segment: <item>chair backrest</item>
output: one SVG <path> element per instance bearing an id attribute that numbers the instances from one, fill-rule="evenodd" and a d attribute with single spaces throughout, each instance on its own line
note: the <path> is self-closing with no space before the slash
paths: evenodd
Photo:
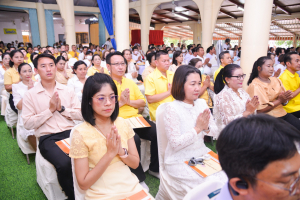
<path id="1" fill-rule="evenodd" d="M 79 187 L 75 173 L 74 163 L 74 159 L 72 157 L 71 160 L 72 167 L 73 181 L 74 185 L 75 199 L 78 200 L 84 200 L 85 198 L 85 191 L 83 190 Z M 81 123 L 77 125 L 71 130 L 70 135 L 70 140 L 71 142 L 73 131 L 74 129 L 81 124 Z"/>
<path id="2" fill-rule="evenodd" d="M 167 145 L 168 142 L 167 137 L 165 131 L 164 117 L 165 109 L 168 104 L 169 103 L 163 103 L 157 108 L 156 115 L 156 120 L 157 138 L 158 146 L 159 158 L 159 162 L 160 168 L 164 169 L 164 158 L 165 152 Z"/>
<path id="3" fill-rule="evenodd" d="M 183 200 L 200 200 L 198 199 L 204 200 L 208 200 L 215 199 L 220 192 L 222 187 L 224 186 L 224 183 L 219 181 L 208 180 L 201 184 L 196 187 L 187 193 Z"/>

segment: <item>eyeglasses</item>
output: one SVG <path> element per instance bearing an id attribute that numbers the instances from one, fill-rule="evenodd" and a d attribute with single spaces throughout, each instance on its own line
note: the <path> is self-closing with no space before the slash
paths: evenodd
<path id="1" fill-rule="evenodd" d="M 300 180 L 299 182 L 300 178 L 300 174 L 290 186 L 289 188 L 282 187 L 272 183 L 267 182 L 263 180 L 257 178 L 253 178 L 255 179 L 263 182 L 277 188 L 284 190 L 289 191 L 289 196 L 294 196 L 299 189 L 300 184 L 299 186 Z"/>
<path id="2" fill-rule="evenodd" d="M 97 99 L 99 103 L 104 104 L 107 102 L 108 99 L 112 104 L 113 102 L 113 104 L 118 102 L 118 95 L 112 95 L 114 96 L 106 97 L 91 97 Z"/>
<path id="3" fill-rule="evenodd" d="M 246 74 L 242 74 L 244 75 L 236 76 L 232 76 L 230 77 L 235 77 L 240 80 L 245 78 Z"/>
<path id="4" fill-rule="evenodd" d="M 110 65 L 119 66 L 125 66 L 127 64 L 123 63 L 113 63 Z"/>

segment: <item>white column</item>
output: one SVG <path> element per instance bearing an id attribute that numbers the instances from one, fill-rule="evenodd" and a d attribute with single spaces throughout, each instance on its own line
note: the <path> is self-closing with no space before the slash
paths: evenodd
<path id="1" fill-rule="evenodd" d="M 205 0 L 203 4 L 204 6 L 203 15 L 203 19 L 201 19 L 202 25 L 202 45 L 205 51 L 206 51 L 207 48 L 212 45 L 213 34 L 212 27 L 213 22 L 212 17 L 213 5 L 213 1 L 211 0 Z"/>
<path id="2" fill-rule="evenodd" d="M 65 26 L 65 32 L 66 44 L 69 44 L 71 48 L 72 45 L 76 45 L 76 41 L 75 26 L 75 19 L 74 4 L 73 0 L 57 0 L 58 6 L 59 6 L 61 15 L 64 20 Z"/>
<path id="3" fill-rule="evenodd" d="M 39 44 L 43 47 L 47 46 L 47 34 L 46 23 L 44 7 L 43 2 L 42 4 L 40 0 L 37 4 L 36 2 L 37 14 L 38 22 L 39 26 L 40 40 L 41 44 Z"/>
<path id="4" fill-rule="evenodd" d="M 191 28 L 193 32 L 193 43 L 197 45 L 198 44 L 202 44 L 202 40 L 201 36 L 202 32 L 202 24 L 195 23 L 188 26 L 192 27 Z"/>
<path id="5" fill-rule="evenodd" d="M 241 59 L 241 65 L 243 72 L 247 75 L 244 80 L 243 87 L 246 88 L 248 79 L 253 67 L 254 62 L 261 56 L 266 56 L 267 52 L 269 36 L 272 10 L 273 0 L 245 0 L 244 12 L 243 23 L 243 30 L 242 37 L 243 41 L 242 46 L 242 51 L 243 51 Z M 256 30 L 260 31 L 252 31 L 254 26 Z"/>
<path id="6" fill-rule="evenodd" d="M 241 46 L 241 36 L 239 36 L 238 45 L 240 48 Z"/>
<path id="7" fill-rule="evenodd" d="M 139 15 L 140 15 L 141 25 L 141 45 L 144 52 L 146 52 L 148 50 L 149 40 L 149 32 L 150 22 L 148 18 L 148 0 L 141 0 L 141 9 Z"/>
<path id="8" fill-rule="evenodd" d="M 128 49 L 129 47 L 129 1 L 127 0 L 119 0 L 114 4 L 115 10 L 115 34 L 117 46 L 117 50 L 121 52 L 125 49 Z"/>

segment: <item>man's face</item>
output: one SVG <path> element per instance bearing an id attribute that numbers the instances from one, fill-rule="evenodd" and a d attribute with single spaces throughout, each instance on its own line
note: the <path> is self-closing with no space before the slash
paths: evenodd
<path id="1" fill-rule="evenodd" d="M 69 51 L 69 45 L 66 45 L 66 51 Z"/>
<path id="2" fill-rule="evenodd" d="M 256 186 L 248 188 L 249 194 L 249 199 L 266 200 L 299 200 L 300 196 L 300 186 L 299 182 L 294 186 L 298 188 L 298 190 L 294 196 L 289 196 L 289 191 L 287 191 L 299 176 L 300 162 L 300 154 L 296 152 L 296 154 L 291 158 L 283 160 L 274 161 L 270 163 L 266 166 L 264 170 L 257 174 L 256 179 L 257 177 Z M 286 188 L 286 190 L 281 188 Z"/>
<path id="3" fill-rule="evenodd" d="M 62 45 L 64 46 L 61 46 L 61 51 L 66 51 L 66 46 Z"/>
<path id="4" fill-rule="evenodd" d="M 56 66 L 53 60 L 49 58 L 43 57 L 45 58 L 40 58 L 38 61 L 37 71 L 41 78 L 41 80 L 50 81 L 55 79 L 56 73 Z"/>
<path id="5" fill-rule="evenodd" d="M 199 56 L 202 57 L 203 57 L 204 53 L 204 49 L 203 48 L 199 48 L 198 53 Z"/>
<path id="6" fill-rule="evenodd" d="M 76 46 L 74 44 L 72 47 L 72 51 L 76 52 L 74 51 L 76 51 Z"/>
<path id="7" fill-rule="evenodd" d="M 88 49 L 86 48 L 84 48 L 83 51 L 84 54 L 86 55 Z"/>
<path id="8" fill-rule="evenodd" d="M 111 65 L 107 64 L 111 72 L 111 76 L 114 77 L 119 78 L 123 76 L 124 76 L 126 69 L 127 66 L 126 65 L 123 57 L 119 55 L 115 55 L 111 57 Z"/>
<path id="9" fill-rule="evenodd" d="M 31 54 L 33 50 L 31 49 L 33 48 L 29 47 L 27 48 L 27 52 Z"/>
<path id="10" fill-rule="evenodd" d="M 54 53 L 54 48 L 53 47 L 49 47 L 48 51 L 49 50 L 53 55 Z"/>
<path id="11" fill-rule="evenodd" d="M 38 48 L 36 47 L 34 47 L 34 51 L 38 51 Z"/>
<path id="12" fill-rule="evenodd" d="M 169 68 L 170 64 L 169 55 L 161 55 L 158 60 L 155 60 L 155 63 L 158 70 L 162 72 L 166 72 Z"/>
<path id="13" fill-rule="evenodd" d="M 300 55 L 294 54 L 292 54 L 291 57 L 291 62 L 287 62 L 287 67 L 291 69 L 291 70 L 295 72 L 300 70 Z"/>
<path id="14" fill-rule="evenodd" d="M 229 64 L 233 64 L 232 63 L 231 55 L 229 53 L 225 53 L 224 56 L 224 57 L 225 58 L 221 59 L 221 63 L 223 67 L 224 67 Z"/>

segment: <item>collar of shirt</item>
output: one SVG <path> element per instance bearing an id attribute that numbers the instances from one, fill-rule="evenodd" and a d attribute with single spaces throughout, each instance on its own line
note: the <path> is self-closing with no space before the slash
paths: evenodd
<path id="1" fill-rule="evenodd" d="M 224 68 L 221 64 L 219 68 L 221 69 Z"/>
<path id="2" fill-rule="evenodd" d="M 170 73 L 170 72 L 168 69 L 166 72 L 166 76 L 165 76 L 156 68 L 154 72 L 155 73 L 157 78 L 162 78 L 167 79 L 167 78 Z"/>
<path id="3" fill-rule="evenodd" d="M 292 74 L 288 69 L 284 70 L 287 72 L 284 72 L 288 74 L 286 75 L 288 75 L 292 78 L 294 78 L 298 76 L 298 77 L 300 76 L 296 73 Z"/>
<path id="4" fill-rule="evenodd" d="M 35 86 L 37 93 L 44 92 L 46 92 L 48 95 L 48 93 L 42 85 L 41 82 L 38 82 L 36 86 Z M 58 83 L 60 82 L 55 81 L 56 84 L 55 85 L 54 91 L 61 90 L 63 90 L 64 89 L 62 84 Z"/>

